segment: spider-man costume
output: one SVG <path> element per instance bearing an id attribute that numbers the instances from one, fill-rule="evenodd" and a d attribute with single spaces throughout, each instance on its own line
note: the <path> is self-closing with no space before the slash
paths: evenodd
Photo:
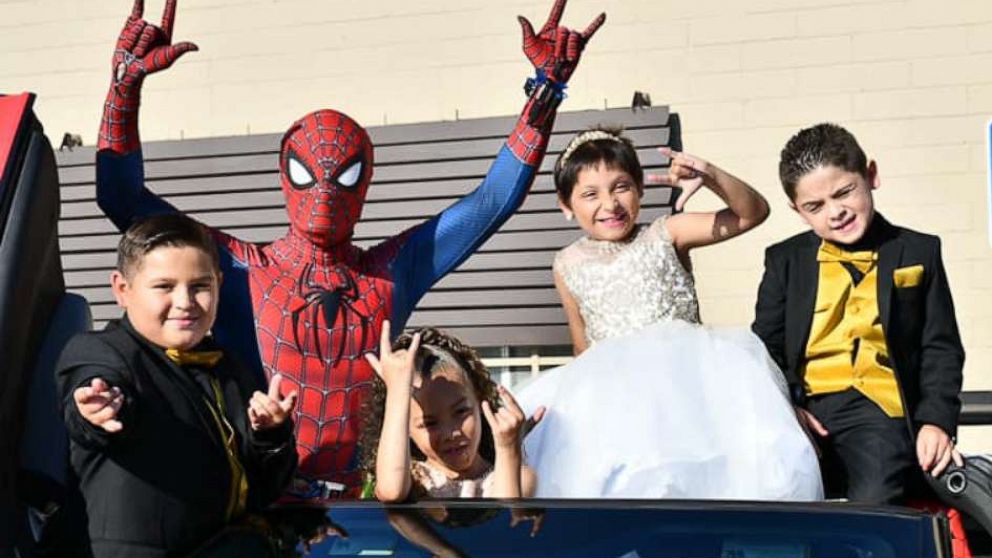
<path id="1" fill-rule="evenodd" d="M 356 456 L 359 412 L 374 373 L 363 354 L 376 350 L 382 321 L 389 318 L 398 333 L 428 288 L 470 256 L 523 202 L 543 157 L 562 92 L 579 59 L 584 44 L 605 20 L 603 13 L 582 33 L 557 26 L 566 0 L 557 0 L 547 23 L 536 35 L 527 20 L 521 17 L 525 52 L 537 70 L 537 77 L 528 82 L 529 99 L 518 122 L 479 188 L 431 219 L 364 251 L 350 242 L 372 177 L 373 147 L 365 130 L 345 114 L 325 109 L 304 116 L 290 127 L 281 141 L 280 180 L 290 219 L 289 233 L 268 245 L 247 243 L 215 229 L 224 277 L 214 335 L 222 345 L 236 350 L 267 379 L 279 372 L 300 395 L 295 420 L 300 465 L 297 492 L 309 497 L 329 497 L 328 488 L 343 485 L 343 492 L 353 496 L 361 483 Z M 97 155 L 97 199 L 101 208 L 121 231 L 136 219 L 156 213 L 179 211 L 144 187 L 143 164 L 137 125 L 141 83 L 146 75 L 166 68 L 196 45 L 171 42 L 176 0 L 167 0 L 161 28 L 143 21 L 143 1 L 137 0 L 118 41 L 113 61 L 113 79 L 105 104 Z"/>

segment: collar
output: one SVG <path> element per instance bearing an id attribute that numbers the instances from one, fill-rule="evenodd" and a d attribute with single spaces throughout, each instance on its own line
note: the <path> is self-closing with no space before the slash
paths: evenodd
<path id="1" fill-rule="evenodd" d="M 189 350 L 169 349 L 164 348 L 152 342 L 136 330 L 125 312 L 117 325 L 123 328 L 138 341 L 158 353 L 163 355 L 173 362 L 181 366 L 191 365 L 210 368 L 216 366 L 223 356 L 223 352 L 217 346 L 212 337 L 208 336 L 202 340 L 193 348 Z"/>

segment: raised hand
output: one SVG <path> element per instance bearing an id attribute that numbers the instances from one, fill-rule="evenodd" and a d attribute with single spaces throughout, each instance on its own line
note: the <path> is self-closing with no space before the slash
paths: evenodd
<path id="1" fill-rule="evenodd" d="M 73 393 L 74 401 L 81 416 L 89 423 L 110 433 L 115 433 L 123 430 L 123 425 L 117 416 L 124 402 L 124 395 L 118 387 L 112 387 L 104 380 L 100 378 L 93 378 L 89 385 L 77 388 Z"/>
<path id="2" fill-rule="evenodd" d="M 671 159 L 668 175 L 649 175 L 645 178 L 648 183 L 677 186 L 682 190 L 674 205 L 675 212 L 682 211 L 686 203 L 711 177 L 709 173 L 710 165 L 707 161 L 686 153 L 675 151 L 670 148 L 663 147 L 658 150 L 664 156 Z"/>
<path id="3" fill-rule="evenodd" d="M 136 113 L 140 102 L 140 86 L 145 76 L 168 68 L 181 56 L 187 52 L 198 50 L 197 46 L 189 41 L 172 44 L 172 34 L 177 0 L 166 0 L 160 28 L 143 20 L 144 0 L 135 0 L 132 10 L 117 41 L 112 63 L 112 84 L 105 103 L 104 113 L 99 136 L 98 148 L 123 153 L 128 153 L 140 147 L 137 131 Z"/>
<path id="4" fill-rule="evenodd" d="M 144 0 L 135 0 L 132 11 L 118 39 L 113 60 L 114 82 L 127 86 L 137 84 L 146 75 L 160 71 L 169 67 L 181 56 L 187 52 L 198 50 L 197 46 L 190 42 L 182 42 L 172 45 L 172 34 L 175 18 L 176 0 L 166 0 L 160 28 L 143 19 Z"/>
<path id="5" fill-rule="evenodd" d="M 504 386 L 498 386 L 499 397 L 502 404 L 498 410 L 494 411 L 488 401 L 482 401 L 482 407 L 483 413 L 492 430 L 496 448 L 509 448 L 518 446 L 525 428 L 529 423 L 536 424 L 543 417 L 544 411 L 543 407 L 537 411 L 530 421 L 527 420 L 524 413 L 510 393 Z"/>
<path id="6" fill-rule="evenodd" d="M 256 431 L 274 428 L 284 423 L 294 410 L 298 396 L 298 391 L 293 391 L 288 395 L 283 397 L 280 390 L 282 379 L 282 374 L 275 374 L 271 380 L 266 394 L 259 391 L 254 392 L 249 402 L 248 414 L 251 427 Z"/>
<path id="7" fill-rule="evenodd" d="M 523 51 L 535 68 L 542 71 L 552 81 L 563 84 L 567 82 L 577 66 L 582 51 L 585 45 L 605 21 L 606 14 L 602 13 L 581 33 L 559 25 L 567 0 L 556 0 L 548 19 L 536 34 L 531 24 L 524 16 L 518 16 L 523 35 Z"/>
<path id="8" fill-rule="evenodd" d="M 392 351 L 390 340 L 390 322 L 386 319 L 382 325 L 379 357 L 371 353 L 364 355 L 375 371 L 386 385 L 387 390 L 403 387 L 411 388 L 413 381 L 416 355 L 420 342 L 420 332 L 414 334 L 409 348 L 405 350 Z"/>

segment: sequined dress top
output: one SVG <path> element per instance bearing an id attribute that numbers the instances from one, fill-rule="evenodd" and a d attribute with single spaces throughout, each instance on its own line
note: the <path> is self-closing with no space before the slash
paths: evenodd
<path id="1" fill-rule="evenodd" d="M 588 237 L 581 238 L 557 253 L 553 266 L 575 299 L 585 324 L 586 339 L 591 343 L 634 332 L 657 322 L 679 320 L 698 324 L 700 320 L 698 302 L 693 278 L 680 261 L 665 224 L 668 216 L 663 216 L 649 225 L 639 225 L 629 240 L 620 242 L 595 240 Z"/>

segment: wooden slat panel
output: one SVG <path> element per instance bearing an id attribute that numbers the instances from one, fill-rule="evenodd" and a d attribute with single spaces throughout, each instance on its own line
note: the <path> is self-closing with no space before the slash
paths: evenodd
<path id="1" fill-rule="evenodd" d="M 450 291 L 439 289 L 432 290 L 418 303 L 418 309 L 433 309 L 466 310 L 549 306 L 556 307 L 559 303 L 559 298 L 554 288 L 543 285 L 535 288 L 522 288 L 511 290 L 507 288 L 491 289 L 454 290 Z M 110 289 L 105 280 L 101 285 L 90 287 L 75 286 L 71 291 L 84 297 L 92 304 L 112 304 L 116 302 Z M 499 283 L 501 278 L 505 278 L 509 274 L 504 271 L 500 274 L 490 273 L 488 277 L 492 283 Z"/>
<path id="2" fill-rule="evenodd" d="M 412 327 L 418 327 L 432 325 L 438 327 L 474 327 L 498 325 L 515 325 L 526 326 L 532 324 L 565 324 L 564 313 L 558 305 L 551 307 L 509 308 L 477 308 L 467 312 L 457 309 L 427 309 L 417 308 L 408 324 Z M 91 304 L 94 320 L 106 320 L 120 317 L 121 311 L 113 302 L 100 301 Z"/>
<path id="3" fill-rule="evenodd" d="M 266 218 L 275 218 L 278 225 L 289 224 L 281 192 L 265 192 L 261 193 L 242 193 L 237 195 L 238 207 L 232 209 L 230 196 L 188 196 L 169 201 L 180 210 L 194 217 L 199 217 L 208 222 L 224 226 L 221 215 L 234 215 L 226 223 L 262 222 Z M 402 199 L 395 201 L 384 201 L 366 204 L 362 214 L 362 223 L 390 221 L 415 222 L 428 219 L 460 200 L 462 195 L 443 198 Z M 83 228 L 73 234 L 115 233 L 116 229 L 106 224 L 106 218 L 95 202 L 71 202 L 62 204 L 62 220 L 67 221 L 84 220 L 94 228 Z M 516 214 L 558 212 L 557 194 L 549 192 L 529 194 Z M 641 203 L 646 207 L 671 204 L 671 189 L 667 187 L 648 187 Z M 400 232 L 403 228 L 394 227 L 381 233 L 358 233 L 360 237 L 380 235 L 386 236 Z M 571 228 L 575 226 L 559 220 L 561 228 Z"/>
<path id="4" fill-rule="evenodd" d="M 635 114 L 623 109 L 560 114 L 546 157 L 526 202 L 506 224 L 457 270 L 441 280 L 421 301 L 409 324 L 445 327 L 476 346 L 570 344 L 569 337 L 549 268 L 556 251 L 580 236 L 581 231 L 563 219 L 557 208 L 550 170 L 557 155 L 575 132 L 601 122 L 626 125 L 646 169 L 662 169 L 669 163 L 654 147 L 679 143 L 677 117 L 660 108 Z M 366 248 L 434 215 L 478 187 L 516 117 L 370 128 L 376 148 L 376 169 L 361 223 L 356 227 L 355 244 Z M 187 214 L 250 242 L 269 242 L 284 235 L 288 224 L 277 168 L 279 134 L 260 136 L 149 143 L 144 149 L 148 187 Z M 95 204 L 93 149 L 58 154 L 63 201 L 60 231 L 67 286 L 91 301 L 96 326 L 120 315 L 107 284 L 116 259 L 115 250 L 119 234 Z M 641 221 L 646 222 L 670 209 L 673 193 L 666 187 L 646 191 Z"/>
<path id="5" fill-rule="evenodd" d="M 248 176 L 269 173 L 278 168 L 278 158 L 276 154 L 249 155 L 208 158 L 166 160 L 145 162 L 145 179 L 151 181 L 176 177 Z M 446 151 L 434 150 L 434 157 L 382 165 L 377 161 L 374 170 L 374 181 L 379 182 L 431 179 L 447 177 L 485 176 L 500 146 L 485 151 L 468 158 L 454 159 L 448 156 L 446 145 L 437 146 Z M 96 177 L 93 166 L 76 166 L 59 168 L 60 184 L 77 185 L 93 183 Z M 638 151 L 639 156 L 654 157 L 655 148 L 664 144 L 658 139 Z M 540 170 L 546 172 L 552 171 L 556 156 L 544 157 Z"/>
<path id="6" fill-rule="evenodd" d="M 367 127 L 369 134 L 377 149 L 389 146 L 428 142 L 457 142 L 478 138 L 505 138 L 514 127 L 517 116 L 471 119 L 455 121 Z M 143 153 L 147 160 L 212 156 L 237 155 L 247 153 L 278 152 L 281 133 L 155 142 L 143 144 Z M 665 127 L 669 120 L 668 107 L 656 107 L 646 111 L 634 113 L 626 109 L 594 110 L 559 113 L 556 120 L 555 134 L 570 134 L 597 124 L 608 123 L 632 129 Z M 57 152 L 57 161 L 60 166 L 71 166 L 91 164 L 95 155 L 95 147 L 86 147 L 68 151 Z"/>
<path id="7" fill-rule="evenodd" d="M 182 175 L 193 175 L 193 178 L 157 178 L 147 175 L 151 189 L 159 195 L 167 198 L 171 195 L 179 195 L 245 192 L 260 190 L 280 192 L 278 172 L 276 165 L 248 174 L 221 176 L 208 175 L 196 177 L 201 158 L 181 160 L 189 167 Z M 90 162 L 90 172 L 75 166 L 73 172 L 62 175 L 62 201 L 95 200 L 94 180 L 96 175 Z M 648 129 L 644 130 L 631 130 L 628 134 L 634 143 L 641 146 L 667 145 L 669 130 Z M 383 183 L 375 174 L 373 180 L 374 187 L 370 188 L 368 201 L 374 201 L 384 194 L 387 198 L 394 193 L 393 187 L 405 185 L 403 183 Z M 442 192 L 442 195 L 457 195 L 468 191 L 478 184 L 480 178 L 473 177 L 464 179 L 448 181 L 459 184 L 458 189 Z M 667 161 L 650 148 L 641 152 L 642 164 L 648 167 L 666 165 Z M 559 135 L 552 138 L 548 158 L 554 160 L 571 136 Z M 495 156 L 500 143 L 494 148 L 479 152 L 476 157 L 489 161 Z M 425 187 L 418 182 L 413 187 L 420 190 Z M 432 196 L 438 185 L 434 184 L 430 189 Z M 376 165 L 381 165 L 377 150 Z M 381 188 L 386 184 L 390 184 L 390 189 Z M 419 146 L 418 148 L 426 149 L 432 146 Z M 546 186 L 553 189 L 549 182 Z M 442 149 L 451 149 L 448 145 Z"/>
<path id="8" fill-rule="evenodd" d="M 496 252 L 477 252 L 454 273 L 463 272 L 503 270 L 510 271 L 532 270 L 537 269 L 544 270 L 549 269 L 556 250 L 544 251 Z M 95 269 L 79 271 L 65 271 L 65 282 L 77 289 L 92 287 L 103 287 L 109 285 L 109 278 L 113 263 L 113 259 L 108 257 L 106 267 Z M 542 280 L 548 276 L 541 275 Z"/>
<path id="9" fill-rule="evenodd" d="M 478 327 L 449 327 L 444 329 L 473 347 L 536 346 L 570 345 L 569 336 L 567 325 L 535 325 L 531 324 L 524 327 L 517 325 L 506 325 Z"/>
<path id="10" fill-rule="evenodd" d="M 563 219 L 558 212 L 550 212 L 546 214 L 526 214 L 513 216 L 501 231 L 492 237 L 480 247 L 480 252 L 501 252 L 514 251 L 553 250 L 561 248 L 579 237 L 581 233 L 576 228 L 559 229 L 538 227 L 548 224 L 552 226 Z M 62 238 L 64 268 L 68 271 L 84 269 L 110 269 L 115 263 L 116 234 L 73 238 Z M 667 207 L 645 207 L 639 220 L 645 224 L 658 215 L 667 212 Z M 385 227 L 390 235 L 402 230 L 401 226 L 393 226 L 404 222 L 390 221 Z M 370 242 L 358 242 L 359 246 L 377 243 L 385 236 L 371 237 Z M 271 229 L 279 234 L 285 234 L 285 226 Z M 366 232 L 377 223 L 361 224 Z M 516 226 L 525 224 L 530 226 L 519 231 Z M 411 220 L 408 225 L 418 224 L 421 220 Z"/>

